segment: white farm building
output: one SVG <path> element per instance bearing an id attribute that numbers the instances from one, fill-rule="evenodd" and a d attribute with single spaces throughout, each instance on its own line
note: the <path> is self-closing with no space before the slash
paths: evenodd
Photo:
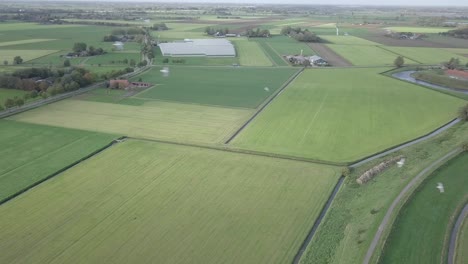
<path id="1" fill-rule="evenodd" d="M 163 56 L 183 57 L 198 56 L 223 57 L 235 57 L 236 55 L 235 49 L 233 45 L 229 40 L 225 39 L 187 39 L 178 42 L 162 43 L 159 44 L 160 49 Z"/>

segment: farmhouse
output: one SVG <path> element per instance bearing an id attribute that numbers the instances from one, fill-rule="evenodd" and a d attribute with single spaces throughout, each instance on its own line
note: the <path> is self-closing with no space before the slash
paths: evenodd
<path id="1" fill-rule="evenodd" d="M 110 80 L 108 86 L 109 87 L 115 89 L 124 89 L 128 88 L 145 87 L 149 87 L 153 85 L 151 83 L 141 82 L 131 82 L 127 80 L 123 79 L 121 80 Z"/>
<path id="2" fill-rule="evenodd" d="M 163 56 L 182 57 L 202 56 L 217 57 L 235 57 L 236 55 L 235 48 L 229 40 L 225 39 L 184 39 L 186 40 L 175 42 L 167 43 L 163 43 L 159 44 L 160 49 Z"/>

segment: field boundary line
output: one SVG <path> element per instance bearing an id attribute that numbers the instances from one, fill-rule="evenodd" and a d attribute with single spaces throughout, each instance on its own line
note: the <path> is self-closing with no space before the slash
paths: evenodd
<path id="1" fill-rule="evenodd" d="M 460 122 L 461 121 L 459 118 L 455 118 L 450 121 L 439 127 L 423 135 L 405 142 L 399 144 L 388 148 L 374 154 L 365 157 L 353 162 L 349 162 L 349 166 L 354 168 L 376 159 L 395 152 L 402 149 L 418 143 L 431 138 L 439 134 Z"/>
<path id="2" fill-rule="evenodd" d="M 452 230 L 451 229 L 450 240 L 448 250 L 448 264 L 453 264 L 456 256 L 456 243 L 459 237 L 463 221 L 468 217 L 468 204 L 467 202 L 459 214 L 455 223 Z"/>
<path id="3" fill-rule="evenodd" d="M 85 161 L 109 148 L 122 140 L 127 139 L 125 138 L 127 137 L 123 136 L 118 138 L 111 141 L 111 142 L 100 148 L 83 157 L 72 163 L 62 168 L 42 179 L 32 184 L 5 198 L 1 200 L 0 201 L 0 206 L 7 202 L 24 193 L 31 189 L 52 178 L 73 167 L 84 161 Z"/>
<path id="4" fill-rule="evenodd" d="M 64 50 L 55 50 L 55 52 L 50 53 L 36 58 L 29 60 L 23 63 L 24 64 L 29 64 L 33 65 L 33 63 L 30 63 L 31 61 L 45 57 L 51 55 L 59 53 L 60 53 Z M 41 63 L 37 63 L 41 65 L 42 65 Z M 43 63 L 43 64 L 47 64 L 48 63 Z"/>
<path id="5" fill-rule="evenodd" d="M 282 60 L 287 63 L 288 63 L 283 57 L 282 55 L 278 53 L 278 51 L 271 46 L 271 45 L 267 42 L 264 43 L 273 50 L 275 54 L 277 54 L 281 59 Z"/>
<path id="6" fill-rule="evenodd" d="M 429 175 L 448 161 L 463 151 L 459 147 L 454 149 L 430 164 L 416 175 L 400 192 L 396 198 L 392 202 L 380 224 L 367 251 L 364 259 L 362 263 L 365 264 L 369 264 L 376 251 L 378 245 L 381 249 L 385 246 L 388 235 L 392 231 L 387 228 L 392 227 L 402 207 L 406 203 L 409 201 L 414 192 L 421 184 L 426 179 L 424 177 Z M 375 257 L 377 262 L 381 255 Z"/>
<path id="7" fill-rule="evenodd" d="M 263 53 L 266 54 L 266 55 L 271 62 L 272 62 L 273 66 L 279 66 L 273 59 L 270 54 L 268 54 L 263 46 L 264 45 L 257 42 L 258 46 L 262 49 Z"/>
<path id="8" fill-rule="evenodd" d="M 63 145 L 56 149 L 53 149 L 55 150 L 49 152 L 45 155 L 34 158 L 34 159 L 27 162 L 4 173 L 0 175 L 0 179 L 12 172 L 24 167 L 25 166 L 35 162 L 39 159 L 45 157 L 50 156 L 48 155 L 56 153 L 68 147 L 84 140 L 88 138 L 90 136 L 83 136 L 85 137 L 78 138 L 78 139 Z"/>
<path id="9" fill-rule="evenodd" d="M 419 64 L 425 64 L 421 62 L 412 58 L 408 57 L 393 51 L 385 48 L 381 45 L 376 45 L 376 47 L 377 47 L 384 50 L 399 56 L 401 56 L 415 62 Z"/>
<path id="10" fill-rule="evenodd" d="M 225 141 L 224 144 L 229 144 L 243 129 L 261 113 L 274 99 L 284 91 L 287 86 L 291 83 L 303 72 L 305 68 L 301 68 L 301 69 L 291 76 L 268 100 L 261 106 L 259 108 L 238 130 L 234 132 L 234 134 Z"/>
<path id="11" fill-rule="evenodd" d="M 345 176 L 341 175 L 339 179 L 327 200 L 327 201 L 322 208 L 319 215 L 315 221 L 311 229 L 301 245 L 301 246 L 295 256 L 292 263 L 295 264 L 299 264 L 302 257 L 307 248 L 315 234 L 318 228 L 326 214 L 334 199 L 341 187 L 345 179 Z"/>
<path id="12" fill-rule="evenodd" d="M 176 145 L 190 147 L 201 148 L 220 151 L 257 156 L 286 160 L 311 163 L 337 167 L 340 166 L 345 166 L 346 164 L 342 163 L 332 162 L 305 158 L 294 156 L 290 156 L 272 153 L 249 150 L 244 149 L 234 148 L 228 145 L 206 145 L 193 143 L 181 142 L 169 141 L 158 139 L 143 138 L 128 136 L 127 139 L 134 140 L 145 141 L 159 143 Z"/>

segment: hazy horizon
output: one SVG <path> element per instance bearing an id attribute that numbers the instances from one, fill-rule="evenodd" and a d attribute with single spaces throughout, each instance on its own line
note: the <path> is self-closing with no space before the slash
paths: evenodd
<path id="1" fill-rule="evenodd" d="M 402 0 L 385 1 L 381 0 L 355 0 L 351 1 L 337 0 L 297 0 L 292 3 L 287 3 L 283 0 L 178 0 L 174 1 L 166 0 L 21 0 L 18 2 L 124 2 L 128 3 L 132 2 L 139 3 L 137 2 L 152 3 L 216 3 L 223 4 L 221 3 L 248 4 L 274 4 L 297 5 L 330 5 L 353 6 L 425 6 L 444 7 L 455 6 L 468 7 L 468 1 L 456 0 L 447 0 L 442 2 L 438 0 L 416 0 L 412 1 Z"/>

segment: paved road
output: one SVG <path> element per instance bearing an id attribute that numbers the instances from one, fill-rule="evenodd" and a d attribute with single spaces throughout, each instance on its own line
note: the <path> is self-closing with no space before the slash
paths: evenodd
<path id="1" fill-rule="evenodd" d="M 460 229 L 463 222 L 466 217 L 468 217 L 468 204 L 466 204 L 461 212 L 458 217 L 454 227 L 452 230 L 450 238 L 449 248 L 448 253 L 448 264 L 453 264 L 454 262 L 456 251 L 456 243 L 457 237 L 460 233 Z"/>
<path id="2" fill-rule="evenodd" d="M 391 218 L 396 208 L 400 203 L 404 196 L 405 197 L 424 175 L 433 169 L 438 167 L 444 163 L 447 159 L 452 157 L 459 153 L 461 149 L 457 148 L 458 149 L 453 150 L 447 154 L 437 160 L 431 164 L 423 170 L 415 177 L 411 180 L 394 200 L 389 208 L 386 213 L 371 243 L 364 259 L 363 264 L 368 264 L 382 236 L 384 230 Z"/>
<path id="3" fill-rule="evenodd" d="M 422 81 L 416 79 L 411 76 L 411 74 L 415 73 L 417 71 L 402 71 L 404 72 L 400 72 L 392 74 L 392 76 L 401 80 L 409 82 L 418 84 L 432 88 L 439 90 L 443 90 L 448 91 L 457 92 L 465 94 L 468 94 L 468 90 L 465 90 L 447 87 L 437 85 Z"/>

